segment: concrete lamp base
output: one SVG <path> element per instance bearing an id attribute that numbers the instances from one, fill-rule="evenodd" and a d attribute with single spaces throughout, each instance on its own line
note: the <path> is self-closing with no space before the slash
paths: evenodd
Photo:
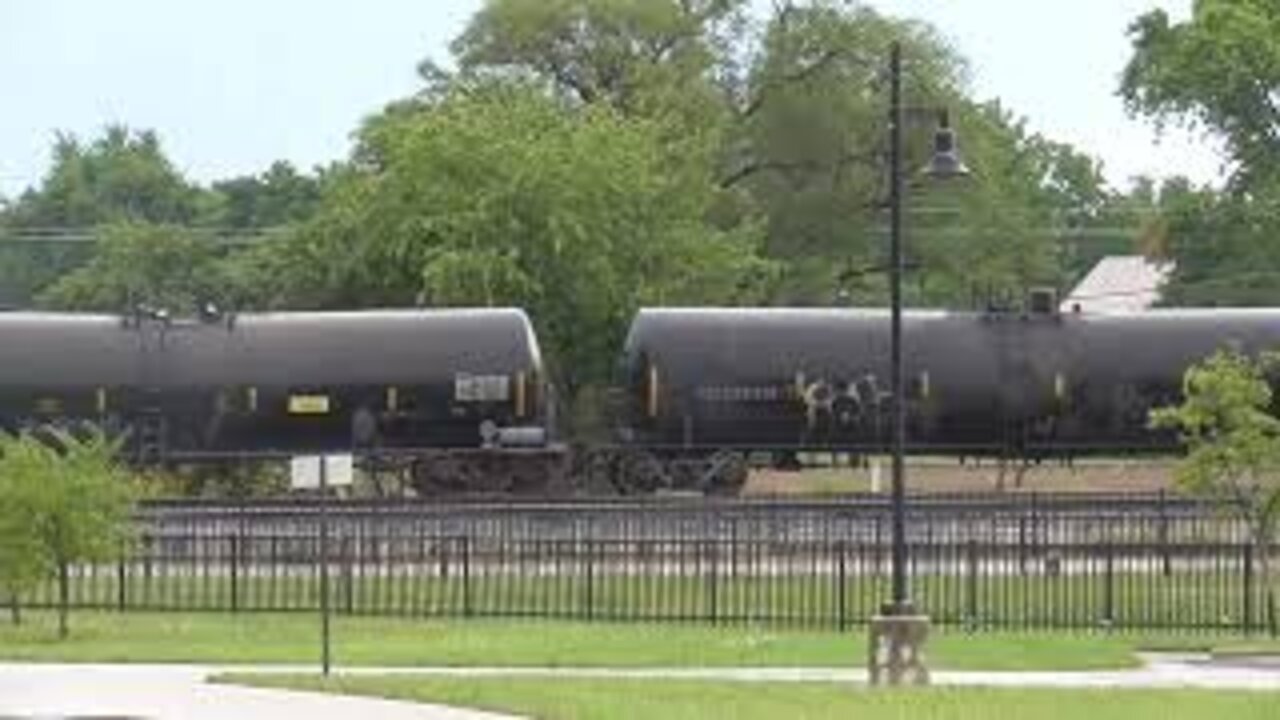
<path id="1" fill-rule="evenodd" d="M 930 623 L 928 616 L 914 615 L 881 615 L 873 617 L 869 626 L 868 664 L 869 682 L 872 686 L 928 685 L 930 680 L 925 658 L 924 649 L 928 638 Z"/>

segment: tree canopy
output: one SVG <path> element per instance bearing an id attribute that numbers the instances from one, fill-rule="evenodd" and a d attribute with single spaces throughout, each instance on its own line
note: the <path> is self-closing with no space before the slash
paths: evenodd
<path id="1" fill-rule="evenodd" d="M 25 193 L 14 202 L 8 213 L 10 225 L 31 228 L 58 228 L 89 227 L 102 223 L 125 221 L 181 223 L 192 221 L 196 214 L 196 193 L 174 168 L 162 149 L 158 136 L 152 131 L 134 131 L 124 126 L 108 126 L 101 137 L 86 145 L 71 134 L 59 134 L 53 146 L 53 163 L 39 188 Z"/>
<path id="2" fill-rule="evenodd" d="M 234 290 L 212 240 L 181 226 L 171 225 L 120 223 L 98 228 L 96 253 L 88 263 L 62 276 L 38 295 L 37 300 L 41 305 L 56 309 L 127 313 L 142 305 L 189 315 L 207 303 L 224 304 Z"/>
<path id="3" fill-rule="evenodd" d="M 1193 128 L 1222 140 L 1229 179 L 1225 192 L 1175 182 L 1166 187 L 1160 200 L 1167 250 L 1178 266 L 1168 297 L 1173 303 L 1217 305 L 1275 305 L 1280 299 L 1280 239 L 1274 231 L 1280 218 L 1280 109 L 1276 88 L 1280 86 L 1280 6 L 1266 0 L 1196 0 L 1190 19 L 1174 23 L 1163 10 L 1154 10 L 1138 18 L 1130 28 L 1134 51 L 1122 78 L 1121 92 L 1132 112 L 1154 120 Z"/>
<path id="4" fill-rule="evenodd" d="M 226 230 L 237 231 L 279 227 L 308 220 L 318 209 L 321 198 L 322 178 L 299 173 L 293 165 L 286 161 L 277 161 L 261 174 L 222 180 L 212 184 L 212 197 L 207 203 L 206 214 L 202 223 Z"/>
<path id="5" fill-rule="evenodd" d="M 584 105 L 605 104 L 624 112 L 653 112 L 682 95 L 705 93 L 723 59 L 720 52 L 729 32 L 744 21 L 745 0 L 490 0 L 473 17 L 467 27 L 451 46 L 459 66 L 465 71 L 547 80 L 561 95 Z M 422 66 L 433 75 L 434 64 L 428 61 Z"/>
<path id="6" fill-rule="evenodd" d="M 604 381 L 628 317 L 641 304 L 696 303 L 755 300 L 768 265 L 756 259 L 757 227 L 749 221 L 718 227 L 706 222 L 719 193 L 712 181 L 714 150 L 696 141 L 673 144 L 660 121 L 627 119 L 609 106 L 597 105 L 566 113 L 561 101 L 522 84 L 502 82 L 458 90 L 442 98 L 397 108 L 370 121 L 361 135 L 361 153 L 368 164 L 338 182 L 323 211 L 292 240 L 266 257 L 289 304 L 295 286 L 318 306 L 384 304 L 446 306 L 522 306 L 530 311 L 562 369 L 574 370 L 563 378 L 571 387 L 581 381 Z M 316 276 L 308 259 L 316 255 L 345 258 L 331 274 Z"/>
<path id="7" fill-rule="evenodd" d="M 1217 133 L 1225 140 L 1238 183 L 1245 186 L 1268 185 L 1280 180 L 1280 106 L 1275 93 L 1280 84 L 1280 7 L 1269 0 L 1196 0 L 1190 20 L 1174 24 L 1164 10 L 1154 10 L 1138 18 L 1131 27 L 1134 53 L 1124 72 L 1121 91 L 1131 110 L 1162 120 L 1170 120 Z"/>

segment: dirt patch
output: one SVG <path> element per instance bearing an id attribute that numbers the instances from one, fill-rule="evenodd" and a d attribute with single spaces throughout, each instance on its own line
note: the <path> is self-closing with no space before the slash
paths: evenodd
<path id="1" fill-rule="evenodd" d="M 1152 492 L 1173 487 L 1174 462 L 1170 461 L 1081 461 L 1071 466 L 1051 464 L 1029 467 L 1019 487 L 1014 471 L 1007 470 L 1004 477 L 1005 490 L 1031 492 Z M 843 468 L 811 468 L 795 472 L 761 469 L 753 471 L 744 492 L 749 495 L 801 494 L 832 494 L 875 491 L 877 474 L 879 490 L 887 493 L 891 476 L 889 459 L 879 460 L 879 470 Z M 908 462 L 906 480 L 909 492 L 937 492 L 942 493 L 989 492 L 999 487 L 1000 471 L 996 462 L 960 465 L 959 461 Z"/>

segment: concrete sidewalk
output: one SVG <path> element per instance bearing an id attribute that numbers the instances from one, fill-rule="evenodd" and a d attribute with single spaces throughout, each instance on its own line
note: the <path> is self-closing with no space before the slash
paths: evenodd
<path id="1" fill-rule="evenodd" d="M 506 720 L 507 716 L 413 703 L 207 684 L 205 679 L 215 672 L 265 668 L 220 668 L 166 665 L 82 665 L 0 664 L 0 718 L 116 717 L 161 720 L 276 720 L 286 718 L 313 720 Z"/>
<path id="2" fill-rule="evenodd" d="M 1280 692 L 1280 665 L 1226 665 L 1212 662 L 1208 656 L 1193 654 L 1144 654 L 1142 668 L 1108 671 L 933 671 L 932 680 L 936 686 L 1033 687 L 1056 688 L 1199 688 Z M 343 668 L 342 674 L 394 674 L 460 677 L 528 677 L 610 679 L 678 679 L 735 682 L 830 682 L 866 684 L 867 672 L 863 669 L 840 668 L 609 668 L 435 667 L 431 668 Z M 289 668 L 254 668 L 265 672 L 315 672 L 314 666 Z"/>
<path id="3" fill-rule="evenodd" d="M 261 720 L 300 717 L 309 720 L 348 720 L 352 717 L 383 720 L 504 720 L 501 715 L 409 703 L 207 684 L 206 678 L 224 672 L 317 673 L 316 666 L 101 665 L 31 664 L 0 663 L 0 717 L 122 716 L 163 720 Z M 1262 663 L 1225 666 L 1196 655 L 1146 655 L 1142 669 L 1112 671 L 1064 672 L 1010 672 L 934 671 L 933 682 L 939 686 L 1035 687 L 1058 688 L 1197 688 L 1280 692 L 1280 666 Z M 736 682 L 829 682 L 865 684 L 866 670 L 831 668 L 454 668 L 365 668 L 339 668 L 340 675 L 392 674 L 461 677 L 529 677 L 607 679 L 678 679 Z"/>

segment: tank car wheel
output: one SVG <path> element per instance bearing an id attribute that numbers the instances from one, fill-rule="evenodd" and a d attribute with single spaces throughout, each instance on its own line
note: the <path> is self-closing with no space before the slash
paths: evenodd
<path id="1" fill-rule="evenodd" d="M 37 422 L 30 425 L 24 429 L 24 434 L 39 443 L 60 453 L 66 451 L 64 430 L 53 423 Z"/>
<path id="2" fill-rule="evenodd" d="M 430 459 L 414 459 L 410 465 L 409 470 L 410 485 L 418 496 L 435 496 L 443 493 L 444 489 Z"/>
<path id="3" fill-rule="evenodd" d="M 511 494 L 519 483 L 514 474 L 516 472 L 500 455 L 487 453 L 476 459 L 476 463 L 466 463 L 469 476 L 465 486 L 467 491 L 473 492 L 477 491 L 487 494 Z"/>
<path id="4" fill-rule="evenodd" d="M 652 454 L 642 451 L 634 451 L 622 455 L 616 465 L 615 484 L 621 494 L 651 494 L 659 490 L 673 486 L 671 480 L 662 462 Z"/>
<path id="5" fill-rule="evenodd" d="M 568 479 L 571 494 L 590 496 L 606 496 L 619 494 L 621 488 L 614 482 L 618 474 L 619 456 L 615 450 L 604 448 L 594 448 L 586 446 L 576 446 L 571 449 L 571 457 L 568 473 Z"/>
<path id="6" fill-rule="evenodd" d="M 411 471 L 413 488 L 422 496 L 437 496 L 455 494 L 468 491 L 467 464 L 445 453 L 438 453 L 418 458 L 413 462 Z"/>
<path id="7" fill-rule="evenodd" d="M 749 479 L 750 468 L 746 458 L 742 453 L 730 451 L 721 451 L 712 455 L 700 483 L 705 494 L 723 496 L 737 496 Z"/>
<path id="8" fill-rule="evenodd" d="M 832 406 L 832 414 L 841 430 L 846 431 L 856 428 L 861 421 L 861 408 L 856 400 L 850 397 L 840 397 L 835 400 Z"/>

